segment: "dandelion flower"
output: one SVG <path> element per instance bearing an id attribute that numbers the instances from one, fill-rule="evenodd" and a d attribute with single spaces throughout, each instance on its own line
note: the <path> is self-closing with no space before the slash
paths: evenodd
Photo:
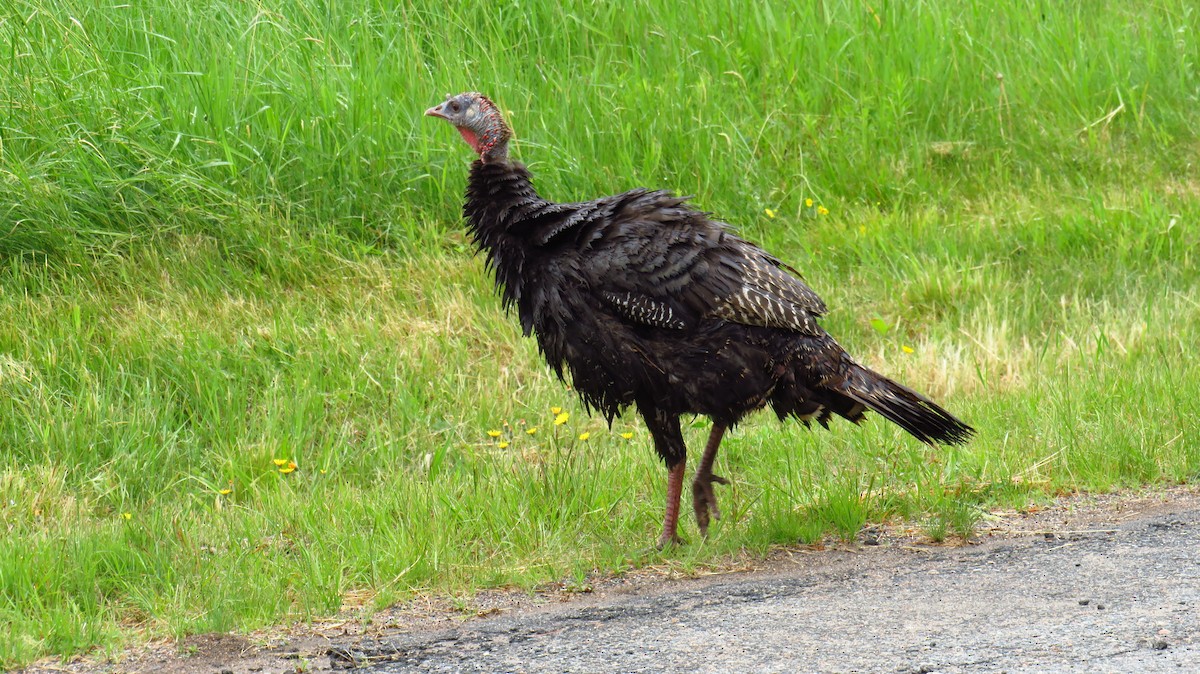
<path id="1" fill-rule="evenodd" d="M 865 225 L 860 225 L 858 229 L 859 233 L 862 234 L 866 234 L 867 229 Z"/>
<path id="2" fill-rule="evenodd" d="M 131 520 L 132 516 L 133 515 L 129 512 L 123 512 L 122 514 L 121 512 L 121 517 L 125 520 Z"/>
<path id="3" fill-rule="evenodd" d="M 283 474 L 288 474 L 295 471 L 297 468 L 297 464 L 293 461 L 288 461 L 286 466 L 279 467 L 279 472 Z"/>
<path id="4" fill-rule="evenodd" d="M 821 215 L 825 215 L 829 214 L 829 210 L 825 207 L 823 206 L 819 206 L 817 210 L 818 214 Z"/>
<path id="5" fill-rule="evenodd" d="M 812 207 L 814 202 L 811 198 L 806 198 L 804 204 L 805 202 L 805 207 L 811 208 Z"/>
<path id="6" fill-rule="evenodd" d="M 774 210 L 767 208 L 763 210 L 765 211 L 764 212 L 767 217 L 771 219 L 774 219 L 776 215 Z"/>
<path id="7" fill-rule="evenodd" d="M 585 441 L 589 439 L 590 437 L 590 432 L 584 432 L 580 434 L 579 433 L 578 439 L 581 441 Z"/>
<path id="8" fill-rule="evenodd" d="M 277 458 L 272 460 L 276 466 L 281 467 L 285 466 L 289 460 L 281 458 Z"/>
<path id="9" fill-rule="evenodd" d="M 526 429 L 525 433 L 526 432 L 529 435 L 533 435 L 537 433 L 538 429 L 537 427 L 533 427 Z"/>
<path id="10" fill-rule="evenodd" d="M 217 491 L 221 495 L 227 495 L 231 494 L 233 490 L 230 488 L 224 488 Z"/>
<path id="11" fill-rule="evenodd" d="M 620 436 L 625 439 L 630 439 L 634 436 L 633 432 L 623 432 L 619 434 L 621 435 Z"/>
<path id="12" fill-rule="evenodd" d="M 550 408 L 551 413 L 555 415 L 560 415 L 558 414 L 562 413 L 562 408 L 560 407 L 555 406 Z"/>
<path id="13" fill-rule="evenodd" d="M 906 345 L 902 345 L 902 351 L 907 354 L 911 354 L 914 353 L 914 349 L 910 346 Z"/>
<path id="14" fill-rule="evenodd" d="M 502 441 L 497 444 L 499 449 L 505 449 L 511 444 L 507 441 Z"/>
<path id="15" fill-rule="evenodd" d="M 502 435 L 501 431 L 493 429 L 487 431 L 487 435 L 492 438 L 497 438 Z"/>
<path id="16" fill-rule="evenodd" d="M 565 412 L 559 412 L 556 416 L 553 423 L 557 426 L 561 426 L 567 422 L 569 418 L 569 413 Z"/>

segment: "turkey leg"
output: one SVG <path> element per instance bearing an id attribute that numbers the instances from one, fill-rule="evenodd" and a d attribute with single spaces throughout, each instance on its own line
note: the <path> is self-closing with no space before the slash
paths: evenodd
<path id="1" fill-rule="evenodd" d="M 662 533 L 657 545 L 660 549 L 682 542 L 677 533 L 680 502 L 684 473 L 686 465 L 686 449 L 679 422 L 679 416 L 662 410 L 649 403 L 638 401 L 639 410 L 653 439 L 656 452 L 662 458 L 668 469 L 667 499 Z"/>
<path id="2" fill-rule="evenodd" d="M 707 532 L 711 513 L 712 518 L 720 520 L 720 512 L 712 485 L 713 481 L 722 485 L 729 485 L 728 479 L 712 474 L 712 469 L 720 442 L 726 429 L 724 425 L 714 423 L 702 457 L 692 484 L 693 490 L 693 507 L 698 526 L 702 536 L 707 536 Z"/>
<path id="3" fill-rule="evenodd" d="M 669 469 L 666 507 L 662 533 L 658 541 L 658 548 L 662 549 L 672 544 L 678 544 L 682 542 L 677 533 L 679 511 L 683 480 L 686 464 L 682 459 L 679 463 Z"/>

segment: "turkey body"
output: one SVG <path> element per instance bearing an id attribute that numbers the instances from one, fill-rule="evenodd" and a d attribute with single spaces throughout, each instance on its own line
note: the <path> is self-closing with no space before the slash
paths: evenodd
<path id="1" fill-rule="evenodd" d="M 967 439 L 973 430 L 925 397 L 857 364 L 817 322 L 826 305 L 789 267 L 666 191 L 637 190 L 582 203 L 553 203 L 537 195 L 525 166 L 513 161 L 476 162 L 471 167 L 464 213 L 472 237 L 486 256 L 505 306 L 516 310 L 524 333 L 535 337 L 545 359 L 561 379 L 568 379 L 585 404 L 611 420 L 631 404 L 640 412 L 671 475 L 676 502 L 686 451 L 680 429 L 680 415 L 699 414 L 712 418 L 715 432 L 700 469 L 709 473 L 721 432 L 753 411 L 769 405 L 779 417 L 826 423 L 834 413 L 857 423 L 872 408 L 922 441 L 956 443 Z M 675 539 L 673 521 L 663 535 Z M 702 531 L 708 526 L 697 505 Z"/>

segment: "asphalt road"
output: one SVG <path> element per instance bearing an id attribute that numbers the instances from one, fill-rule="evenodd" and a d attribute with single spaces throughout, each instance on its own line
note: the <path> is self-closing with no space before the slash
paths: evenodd
<path id="1" fill-rule="evenodd" d="M 419 672 L 1200 672 L 1200 507 L 1189 501 L 1183 508 L 1051 534 L 1028 532 L 962 547 L 870 546 L 803 556 L 766 574 L 725 576 L 638 589 L 636 593 L 611 592 L 591 600 L 529 610 L 469 622 L 459 626 L 334 647 L 330 652 L 332 667 L 362 666 L 372 674 Z"/>

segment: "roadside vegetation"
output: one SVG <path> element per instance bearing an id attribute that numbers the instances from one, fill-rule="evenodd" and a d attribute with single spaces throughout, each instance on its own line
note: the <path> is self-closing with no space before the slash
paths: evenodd
<path id="1" fill-rule="evenodd" d="M 972 533 L 989 507 L 1020 507 L 1066 492 L 1194 481 L 1200 474 L 1200 136 L 1200 14 L 1189 0 L 1126 2 L 736 2 L 451 2 L 156 0 L 137 3 L 11 0 L 0 15 L 0 618 L 0 666 L 121 646 L 149 637 L 246 629 L 386 606 L 419 593 L 455 594 L 489 586 L 529 587 L 656 563 L 696 569 L 744 551 L 853 535 L 867 522 L 906 520 L 937 538 Z M 483 90 L 505 109 L 543 195 L 566 202 L 646 185 L 682 192 L 798 268 L 831 306 L 826 327 L 866 363 L 933 396 L 980 431 L 965 448 L 929 449 L 877 419 L 816 432 L 755 415 L 726 439 L 718 471 L 731 478 L 712 537 L 662 552 L 651 549 L 661 515 L 665 474 L 638 420 L 591 420 L 502 310 L 458 220 L 470 152 L 452 130 L 420 116 L 446 93 Z M 708 425 L 697 419 L 688 440 L 698 448 Z"/>

